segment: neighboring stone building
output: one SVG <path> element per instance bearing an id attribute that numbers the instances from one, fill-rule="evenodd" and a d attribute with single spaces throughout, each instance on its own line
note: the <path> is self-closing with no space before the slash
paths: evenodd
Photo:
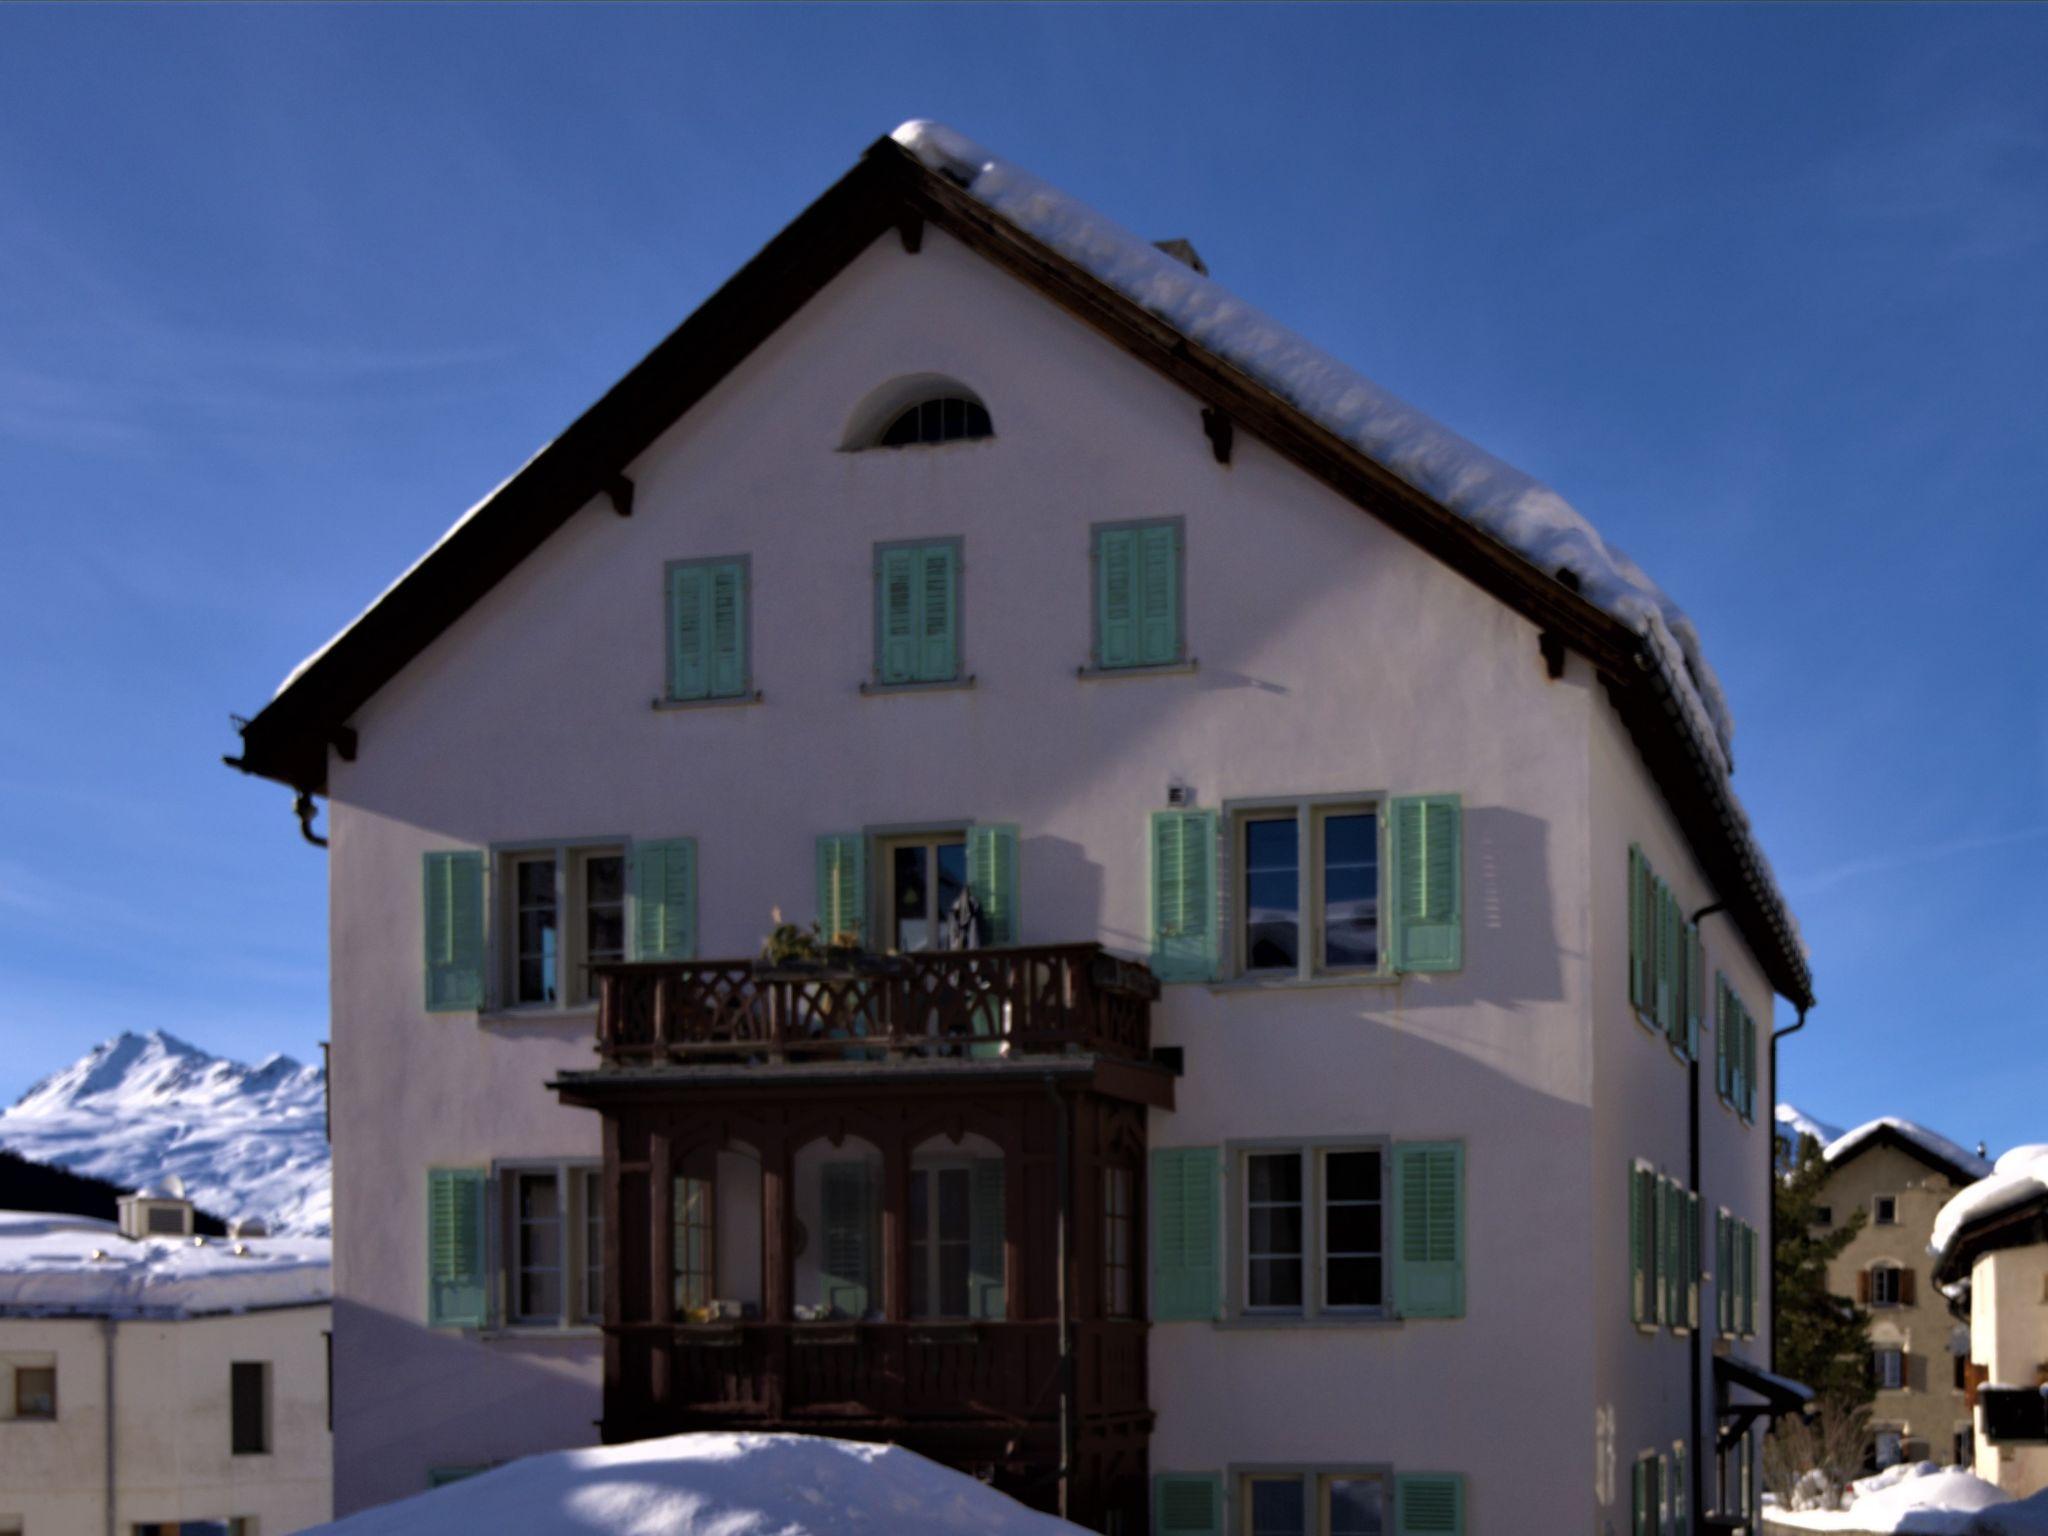
<path id="1" fill-rule="evenodd" d="M 1974 1409 L 1976 1474 L 2023 1498 L 2048 1487 L 2048 1145 L 2020 1146 L 2002 1155 L 1988 1175 L 1957 1194 L 1940 1213 L 1933 1233 L 1936 1281 L 1954 1289 L 1968 1318 L 1970 1355 L 1969 1377 Z"/>
<path id="2" fill-rule="evenodd" d="M 1877 1390 L 1872 1412 L 1871 1465 L 1882 1468 L 1903 1460 L 1967 1465 L 1970 1460 L 1970 1411 L 1965 1401 L 1963 1375 L 1968 1335 L 1932 1278 L 1929 1245 L 1937 1214 L 1956 1191 L 1990 1170 L 1987 1160 L 1909 1121 L 1887 1116 L 1861 1125 L 1830 1142 L 1823 1151 L 1831 1170 L 1820 1198 L 1831 1225 L 1846 1222 L 1856 1210 L 1865 1212 L 1865 1226 L 1828 1268 L 1828 1289 L 1871 1309 L 1872 1378 Z"/>
<path id="3" fill-rule="evenodd" d="M 62 1213 L 0 1211 L 0 1532 L 8 1536 L 284 1536 L 331 1516 L 331 1443 L 327 1387 L 327 1340 L 331 1324 L 328 1243 L 323 1239 L 206 1236 L 193 1231 L 192 1209 L 175 1188 L 143 1192 L 122 1202 L 120 1223 Z"/>
<path id="4" fill-rule="evenodd" d="M 741 1424 L 897 1440 L 1121 1536 L 1349 1530 L 1509 1536 L 1745 1528 L 1755 1516 L 1757 1414 L 1789 1391 L 1767 1366 L 1773 996 L 1813 1001 L 1797 933 L 1730 787 L 1727 719 L 1689 621 L 1562 502 L 1235 301 L 1194 269 L 942 130 L 918 124 L 885 141 L 283 686 L 242 732 L 240 767 L 329 802 L 337 1266 L 337 1503 L 347 1512 L 529 1450 Z M 775 908 L 828 948 L 755 964 Z"/>

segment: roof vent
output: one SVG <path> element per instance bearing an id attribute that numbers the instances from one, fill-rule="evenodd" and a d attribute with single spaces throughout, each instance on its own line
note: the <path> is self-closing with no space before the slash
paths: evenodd
<path id="1" fill-rule="evenodd" d="M 267 1237 L 269 1235 L 266 1221 L 261 1216 L 247 1215 L 232 1221 L 229 1226 L 229 1236 L 238 1239 Z"/>
<path id="2" fill-rule="evenodd" d="M 192 1236 L 194 1229 L 194 1209 L 179 1178 L 172 1176 L 158 1185 L 149 1186 L 117 1200 L 118 1224 L 123 1234 L 132 1239 L 155 1237 L 182 1238 Z"/>
<path id="3" fill-rule="evenodd" d="M 1154 247 L 1204 276 L 1209 276 L 1209 268 L 1188 240 L 1176 237 L 1153 242 Z"/>

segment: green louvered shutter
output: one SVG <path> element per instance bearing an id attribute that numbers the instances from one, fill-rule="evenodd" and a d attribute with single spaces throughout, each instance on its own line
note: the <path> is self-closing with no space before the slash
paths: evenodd
<path id="1" fill-rule="evenodd" d="M 747 673 L 746 641 L 747 632 L 745 567 L 736 561 L 707 568 L 709 627 L 708 666 L 708 693 L 715 698 L 741 697 L 746 691 Z"/>
<path id="2" fill-rule="evenodd" d="M 866 1315 L 874 1288 L 874 1234 L 876 1206 L 876 1166 L 863 1160 L 829 1161 L 821 1169 L 821 1207 L 823 1234 L 821 1265 L 824 1297 L 831 1305 L 855 1319 Z"/>
<path id="3" fill-rule="evenodd" d="M 1697 1061 L 1699 1053 L 1699 1042 L 1704 1006 L 1704 950 L 1697 924 L 1687 923 L 1685 929 L 1685 1032 L 1684 1049 L 1688 1060 Z"/>
<path id="4" fill-rule="evenodd" d="M 1742 1010 L 1744 1051 L 1744 1097 L 1743 1110 L 1744 1118 L 1754 1121 L 1755 1103 L 1759 1077 L 1758 1062 L 1758 1026 L 1756 1020 L 1744 1006 Z"/>
<path id="5" fill-rule="evenodd" d="M 1139 571 L 1138 636 L 1138 662 L 1144 665 L 1165 665 L 1178 659 L 1180 647 L 1179 528 L 1167 523 L 1137 530 L 1137 551 Z"/>
<path id="6" fill-rule="evenodd" d="M 1647 867 L 1639 846 L 1631 844 L 1629 851 L 1628 883 L 1629 933 L 1629 979 L 1631 1004 L 1639 1010 L 1645 1008 L 1648 995 L 1646 935 L 1647 929 L 1646 894 Z"/>
<path id="7" fill-rule="evenodd" d="M 1689 1192 L 1686 1197 L 1685 1258 L 1684 1272 L 1686 1276 L 1687 1296 L 1685 1317 L 1688 1328 L 1697 1329 L 1701 1326 L 1700 1289 L 1701 1283 L 1701 1202 L 1698 1194 Z"/>
<path id="8" fill-rule="evenodd" d="M 884 550 L 877 555 L 877 671 L 883 684 L 907 683 L 918 680 L 921 553 L 909 547 Z"/>
<path id="9" fill-rule="evenodd" d="M 1652 1244 L 1654 1216 L 1648 1170 L 1632 1164 L 1628 1173 L 1631 1271 L 1631 1318 L 1638 1325 L 1650 1324 L 1654 1314 Z"/>
<path id="10" fill-rule="evenodd" d="M 1671 1536 L 1689 1536 L 1689 1483 L 1687 1473 L 1687 1451 L 1683 1442 L 1675 1443 L 1672 1456 L 1671 1503 L 1672 1513 Z"/>
<path id="11" fill-rule="evenodd" d="M 1715 1281 L 1717 1304 L 1716 1325 L 1719 1335 L 1731 1334 L 1733 1270 L 1729 1222 L 1726 1212 L 1717 1211 L 1715 1217 Z"/>
<path id="12" fill-rule="evenodd" d="M 1394 1147 L 1395 1304 L 1398 1315 L 1417 1318 L 1447 1318 L 1464 1316 L 1463 1145 L 1458 1143 L 1402 1143 Z"/>
<path id="13" fill-rule="evenodd" d="M 1654 1321 L 1660 1325 L 1670 1321 L 1671 1283 L 1670 1241 L 1672 1229 L 1668 1179 L 1654 1174 L 1650 1180 L 1654 1215 L 1654 1258 L 1656 1277 L 1654 1301 Z"/>
<path id="14" fill-rule="evenodd" d="M 423 926 L 425 973 L 425 1009 L 430 1012 L 471 1012 L 483 1007 L 484 932 L 483 855 L 475 851 L 435 851 L 423 855 Z"/>
<path id="15" fill-rule="evenodd" d="M 1731 1098 L 1732 1073 L 1731 1058 L 1731 1023 L 1727 1007 L 1728 995 L 1725 978 L 1718 973 L 1715 977 L 1714 1018 L 1713 1028 L 1716 1036 L 1716 1072 L 1717 1094 L 1725 1102 Z"/>
<path id="16" fill-rule="evenodd" d="M 1156 1149 L 1151 1153 L 1149 1194 L 1152 1217 L 1152 1321 L 1211 1320 L 1218 1314 L 1220 1302 L 1219 1153 L 1215 1147 Z"/>
<path id="17" fill-rule="evenodd" d="M 1138 531 L 1134 529 L 1109 529 L 1096 532 L 1096 549 L 1098 665 L 1104 669 L 1121 668 L 1137 664 L 1139 653 L 1138 592 Z"/>
<path id="18" fill-rule="evenodd" d="M 632 849 L 634 902 L 633 951 L 637 961 L 694 959 L 696 922 L 696 847 L 694 839 L 684 838 L 636 843 Z"/>
<path id="19" fill-rule="evenodd" d="M 1162 981 L 1206 981 L 1216 976 L 1218 962 L 1217 881 L 1215 866 L 1219 819 L 1214 811 L 1163 811 L 1151 816 L 1152 912 L 1152 969 Z"/>
<path id="20" fill-rule="evenodd" d="M 952 680 L 957 676 L 957 621 L 958 597 L 957 548 L 950 544 L 930 546 L 921 551 L 917 665 L 917 680 L 930 682 Z"/>
<path id="21" fill-rule="evenodd" d="M 1019 943 L 1018 898 L 1018 828 L 1013 824 L 971 826 L 966 836 L 968 884 L 987 922 L 990 943 L 999 946 Z"/>
<path id="22" fill-rule="evenodd" d="M 1403 796 L 1392 801 L 1393 920 L 1395 969 L 1410 972 L 1445 972 L 1458 970 L 1462 965 L 1461 832 L 1461 801 L 1457 795 Z"/>
<path id="23" fill-rule="evenodd" d="M 1152 1536 L 1223 1536 L 1224 1504 L 1222 1478 L 1214 1474 L 1160 1473 L 1154 1476 L 1152 1495 Z"/>
<path id="24" fill-rule="evenodd" d="M 670 670 L 670 696 L 681 701 L 708 698 L 711 690 L 710 568 L 702 565 L 678 565 L 669 570 Z"/>
<path id="25" fill-rule="evenodd" d="M 1669 1037 L 1675 1037 L 1677 977 L 1675 973 L 1676 947 L 1674 940 L 1674 922 L 1677 903 L 1669 887 L 1658 881 L 1654 889 L 1654 903 L 1652 915 L 1656 931 L 1654 989 L 1656 1021 Z"/>
<path id="26" fill-rule="evenodd" d="M 971 1178 L 969 1277 L 970 1308 L 973 1316 L 986 1320 L 1002 1320 L 1006 1315 L 1006 1221 L 1004 1164 L 1001 1158 L 979 1158 L 972 1163 Z"/>
<path id="27" fill-rule="evenodd" d="M 1396 1536 L 1464 1536 L 1464 1482 L 1461 1476 L 1454 1474 L 1401 1474 L 1395 1479 Z"/>
<path id="28" fill-rule="evenodd" d="M 1756 1305 L 1759 1273 L 1757 1231 L 1745 1223 L 1743 1230 L 1744 1253 L 1743 1272 L 1743 1334 L 1752 1337 L 1756 1332 Z"/>
<path id="29" fill-rule="evenodd" d="M 481 1327 L 485 1324 L 488 1294 L 485 1261 L 486 1174 L 476 1169 L 435 1168 L 428 1171 L 428 1277 L 427 1322 L 430 1327 Z"/>
<path id="30" fill-rule="evenodd" d="M 865 837 L 862 833 L 822 834 L 816 844 L 817 882 L 817 911 L 820 930 L 828 943 L 847 937 L 855 944 L 864 943 L 866 896 Z"/>

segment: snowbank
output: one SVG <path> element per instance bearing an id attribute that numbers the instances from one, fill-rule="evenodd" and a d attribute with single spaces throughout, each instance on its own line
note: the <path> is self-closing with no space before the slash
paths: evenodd
<path id="1" fill-rule="evenodd" d="M 1980 1514 L 1968 1529 L 1968 1536 L 2048 1536 L 2048 1490 L 2043 1490 L 2025 1499 L 1997 1506 Z"/>
<path id="2" fill-rule="evenodd" d="M 329 1301 L 332 1293 L 330 1244 L 326 1239 L 126 1238 L 114 1223 L 76 1216 L 0 1211 L 0 1313 L 137 1317 L 180 1317 Z"/>
<path id="3" fill-rule="evenodd" d="M 2012 1148 L 1985 1170 L 1985 1175 L 1953 1196 L 1937 1215 L 1931 1234 L 1931 1246 L 1938 1258 L 1945 1258 L 1962 1228 L 1971 1221 L 1985 1217 L 2048 1192 L 2048 1145 L 2032 1144 Z"/>
<path id="4" fill-rule="evenodd" d="M 1080 1527 L 1028 1509 L 1000 1492 L 902 1448 L 796 1435 L 702 1433 L 525 1458 L 484 1474 L 315 1528 L 328 1536 L 438 1536 L 455 1531 L 491 1532 L 495 1536 L 1081 1536 Z"/>
<path id="5" fill-rule="evenodd" d="M 1896 1116 L 1884 1116 L 1864 1123 L 1828 1142 L 1824 1147 L 1823 1156 L 1829 1162 L 1839 1161 L 1883 1131 L 1890 1131 L 1920 1147 L 1932 1155 L 1960 1167 L 1973 1177 L 1980 1178 L 1992 1171 L 1992 1164 L 1983 1157 L 1916 1123 Z"/>
<path id="6" fill-rule="evenodd" d="M 1854 1532 L 1906 1533 L 1910 1536 L 1980 1536 L 1976 1513 L 2006 1503 L 2009 1496 L 1992 1484 L 1964 1470 L 1923 1462 L 1903 1464 L 1851 1484 L 1852 1502 L 1842 1511 L 1796 1511 L 1777 1509 L 1770 1514 L 1771 1522 L 1803 1530 Z"/>

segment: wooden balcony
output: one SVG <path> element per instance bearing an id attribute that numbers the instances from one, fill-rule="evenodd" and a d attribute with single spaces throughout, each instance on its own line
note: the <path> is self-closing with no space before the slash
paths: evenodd
<path id="1" fill-rule="evenodd" d="M 1160 987 L 1148 968 L 1086 943 L 864 957 L 847 963 L 770 969 L 745 960 L 617 964 L 592 967 L 598 996 L 598 1050 L 606 1067 L 722 1062 L 878 1061 L 916 1057 L 952 1057 L 998 1061 L 1032 1056 L 1084 1054 L 1131 1061 L 1150 1059 L 1149 1007 Z"/>

